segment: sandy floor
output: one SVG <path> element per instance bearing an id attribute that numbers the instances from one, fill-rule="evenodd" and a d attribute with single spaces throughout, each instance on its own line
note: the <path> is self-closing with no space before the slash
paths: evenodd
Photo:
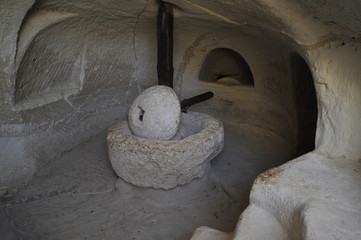
<path id="1" fill-rule="evenodd" d="M 111 167 L 107 156 L 106 141 L 106 132 L 101 133 L 69 152 L 63 154 L 61 158 L 51 162 L 38 172 L 28 186 L 14 197 L 3 202 L 3 207 L 0 211 L 0 234 L 2 240 L 9 239 L 114 239 L 129 240 L 134 239 L 157 240 L 167 239 L 178 240 L 188 240 L 196 228 L 205 225 L 227 232 L 233 231 L 239 216 L 248 204 L 248 197 L 252 183 L 258 174 L 272 167 L 277 166 L 290 159 L 290 151 L 279 137 L 266 131 L 248 126 L 233 126 L 225 123 L 225 147 L 221 154 L 213 160 L 205 176 L 186 185 L 169 191 L 137 188 L 117 178 Z"/>

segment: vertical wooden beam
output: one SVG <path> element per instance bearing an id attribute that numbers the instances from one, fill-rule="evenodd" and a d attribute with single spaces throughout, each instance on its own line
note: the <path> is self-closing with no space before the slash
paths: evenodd
<path id="1" fill-rule="evenodd" d="M 165 85 L 173 88 L 173 70 L 174 72 L 173 65 L 173 12 L 171 4 L 161 1 L 158 12 L 157 25 L 157 46 L 158 50 L 157 61 L 158 83 L 160 85 Z"/>

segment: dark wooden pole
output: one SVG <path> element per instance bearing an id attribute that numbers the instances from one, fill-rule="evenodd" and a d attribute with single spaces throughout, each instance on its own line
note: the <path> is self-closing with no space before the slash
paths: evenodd
<path id="1" fill-rule="evenodd" d="M 180 102 L 181 106 L 182 113 L 183 112 L 187 112 L 187 109 L 191 106 L 198 103 L 205 101 L 213 97 L 214 96 L 213 92 L 209 91 L 209 92 L 204 93 L 193 97 L 188 99 L 185 99 Z"/>
<path id="2" fill-rule="evenodd" d="M 157 25 L 157 41 L 158 55 L 157 59 L 158 85 L 165 85 L 173 88 L 173 70 L 174 72 L 173 65 L 173 12 L 171 4 L 161 1 L 158 12 Z"/>
<path id="3" fill-rule="evenodd" d="M 158 51 L 157 56 L 157 65 L 158 81 L 158 85 L 165 85 L 173 88 L 173 71 L 174 73 L 173 64 L 173 12 L 172 5 L 166 2 L 160 1 L 160 5 L 158 10 L 157 25 L 157 47 Z M 189 107 L 193 105 L 207 100 L 213 97 L 215 95 L 211 92 L 207 92 L 188 99 L 186 99 L 181 101 L 181 111 L 186 112 Z"/>

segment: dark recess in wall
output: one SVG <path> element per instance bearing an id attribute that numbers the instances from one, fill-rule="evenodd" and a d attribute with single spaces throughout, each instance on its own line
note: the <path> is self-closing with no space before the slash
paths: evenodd
<path id="1" fill-rule="evenodd" d="M 209 82 L 213 82 L 222 84 L 233 85 L 249 85 L 254 86 L 253 75 L 247 63 L 243 57 L 238 53 L 230 49 L 224 48 L 217 48 L 208 53 L 202 65 L 199 75 L 199 80 Z"/>
<path id="2" fill-rule="evenodd" d="M 297 119 L 298 125 L 297 132 L 297 136 L 296 155 L 299 156 L 311 151 L 315 149 L 315 137 L 316 133 L 318 112 L 316 92 L 314 86 L 314 82 L 311 71 L 308 65 L 302 57 L 298 53 L 293 53 L 291 56 L 292 76 L 294 89 L 295 103 L 297 114 Z"/>

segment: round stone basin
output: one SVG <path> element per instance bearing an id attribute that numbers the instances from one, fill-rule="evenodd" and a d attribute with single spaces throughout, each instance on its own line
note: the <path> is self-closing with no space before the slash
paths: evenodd
<path id="1" fill-rule="evenodd" d="M 224 133 L 223 124 L 216 119 L 205 114 L 192 112 L 182 113 L 179 128 L 176 135 L 172 140 L 166 141 L 154 140 L 135 136 L 131 131 L 127 121 L 121 121 L 109 128 L 107 137 L 109 157 L 113 168 L 118 175 L 126 181 L 140 187 L 147 187 L 169 189 L 176 187 L 178 185 L 183 185 L 188 183 L 194 179 L 202 177 L 211 159 L 220 153 L 223 147 L 224 141 Z"/>

